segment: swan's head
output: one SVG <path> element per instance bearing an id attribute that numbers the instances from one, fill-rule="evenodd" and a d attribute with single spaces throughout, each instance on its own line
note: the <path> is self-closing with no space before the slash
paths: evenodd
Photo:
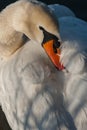
<path id="1" fill-rule="evenodd" d="M 48 55 L 51 59 L 52 61 L 58 69 L 62 69 L 62 65 L 60 63 L 60 45 L 61 45 L 60 41 L 59 28 L 58 21 L 54 14 L 53 13 L 49 8 L 48 6 L 42 3 L 35 1 L 30 1 L 30 2 L 27 0 L 25 1 L 23 0 L 21 3 L 22 8 L 20 9 L 21 8 L 16 9 L 16 13 L 15 16 L 16 20 L 13 21 L 14 28 L 18 31 L 23 33 L 31 40 L 39 44 L 44 48 Z"/>
<path id="2" fill-rule="evenodd" d="M 61 42 L 59 38 L 58 40 L 58 37 L 53 34 L 48 32 L 45 30 L 43 29 L 45 28 L 40 27 L 40 28 L 43 32 L 44 37 L 42 42 L 42 46 L 52 61 L 56 67 L 56 68 L 60 70 L 64 69 L 64 68 L 60 61 L 61 49 L 60 51 Z"/>
<path id="3" fill-rule="evenodd" d="M 33 18 L 35 17 L 36 19 L 35 23 L 33 24 L 37 26 L 35 27 L 37 32 L 33 32 L 35 33 L 34 35 L 36 39 L 37 42 L 40 43 L 50 58 L 56 67 L 57 68 L 61 70 L 62 68 L 63 70 L 63 65 L 61 65 L 60 60 L 60 55 L 61 51 L 60 50 L 61 42 L 59 32 L 59 28 L 58 21 L 53 13 L 46 5 L 42 4 L 41 5 L 37 6 L 39 5 L 35 5 L 37 9 L 35 9 L 36 11 L 36 16 L 33 17 Z"/>

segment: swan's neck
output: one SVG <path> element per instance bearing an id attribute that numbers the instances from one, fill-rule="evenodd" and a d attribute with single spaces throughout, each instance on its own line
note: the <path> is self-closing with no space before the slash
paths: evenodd
<path id="1" fill-rule="evenodd" d="M 23 35 L 23 34 L 19 32 L 16 32 L 9 24 L 8 26 L 8 22 L 6 18 L 2 17 L 2 15 L 0 15 L 0 56 L 8 56 L 12 54 L 14 52 L 19 48 L 20 48 L 21 45 L 22 47 L 23 41 L 22 37 Z"/>
<path id="2" fill-rule="evenodd" d="M 15 51 L 23 45 L 23 42 L 21 38 L 19 39 L 18 40 L 13 42 L 14 44 L 7 45 L 5 44 L 0 44 L 0 56 L 5 57 L 7 57 L 14 53 Z"/>

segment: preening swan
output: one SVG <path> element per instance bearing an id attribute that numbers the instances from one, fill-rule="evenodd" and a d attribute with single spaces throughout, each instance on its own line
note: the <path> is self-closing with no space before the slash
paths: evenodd
<path id="1" fill-rule="evenodd" d="M 61 69 L 62 65 L 59 62 L 59 56 L 56 55 L 57 51 L 60 53 L 59 47 L 61 43 L 60 42 L 60 38 L 59 31 L 58 22 L 50 9 L 45 5 L 36 1 L 21 0 L 17 2 L 10 5 L 3 10 L 0 15 L 0 47 L 2 51 L 0 51 L 0 59 L 1 57 L 0 66 L 0 85 L 1 83 L 0 90 L 0 103 L 3 110 L 10 126 L 14 130 L 52 130 L 56 130 L 61 127 L 61 128 L 65 126 L 67 128 L 76 129 L 73 121 L 72 117 L 65 108 L 63 104 L 62 86 L 61 73 L 57 71 L 53 64 L 54 63 L 56 67 Z M 27 36 L 30 41 L 26 43 L 23 38 L 22 40 L 23 34 Z M 50 52 L 50 48 L 51 50 L 53 52 Z M 47 53 L 49 56 L 48 58 Z M 52 64 L 51 59 L 53 62 Z"/>
<path id="2" fill-rule="evenodd" d="M 87 23 L 81 22 L 78 26 L 76 21 L 81 21 L 73 17 L 59 17 L 59 25 L 57 20 L 52 11 L 44 4 L 36 1 L 20 0 L 10 5 L 3 10 L 0 14 L 0 85 L 0 103 L 3 110 L 10 126 L 14 130 L 61 130 L 67 130 L 65 129 L 74 130 L 86 130 L 87 119 L 86 114 L 87 109 L 86 104 L 86 95 L 87 87 L 86 89 L 87 84 L 86 77 L 87 76 L 86 71 L 86 54 L 84 54 L 84 48 L 81 43 L 80 44 L 77 38 L 75 42 L 70 42 L 72 32 L 76 32 L 75 28 L 79 28 L 79 32 L 83 33 L 87 31 L 81 28 Z M 24 38 L 24 34 L 29 39 L 28 43 Z M 79 33 L 75 33 L 76 34 L 73 39 L 79 37 Z M 60 24 L 60 34 L 59 33 L 59 26 Z M 70 29 L 71 25 L 74 27 Z M 69 39 L 70 37 L 69 41 L 64 41 Z M 63 71 L 58 71 L 58 69 L 61 70 Z M 68 22 L 72 19 L 70 23 Z M 62 45 L 61 42 L 61 38 L 62 40 Z M 85 48 L 86 49 L 85 43 Z"/>

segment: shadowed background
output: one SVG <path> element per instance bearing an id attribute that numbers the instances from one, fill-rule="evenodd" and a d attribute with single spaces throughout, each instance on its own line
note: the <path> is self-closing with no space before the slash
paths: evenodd
<path id="1" fill-rule="evenodd" d="M 56 3 L 65 5 L 69 7 L 76 15 L 78 17 L 82 19 L 87 21 L 87 0 L 38 0 L 44 2 L 48 4 L 52 4 Z M 0 11 L 4 8 L 9 4 L 14 2 L 18 0 L 0 0 Z"/>

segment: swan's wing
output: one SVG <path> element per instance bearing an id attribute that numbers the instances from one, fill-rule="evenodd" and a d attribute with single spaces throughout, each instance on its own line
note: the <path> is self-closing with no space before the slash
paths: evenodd
<path id="1" fill-rule="evenodd" d="M 64 78 L 66 78 L 65 91 L 64 90 L 65 99 L 64 97 L 65 101 L 66 107 L 68 111 L 72 116 L 76 125 L 77 129 L 80 130 L 86 130 L 87 128 L 87 58 L 86 56 L 83 60 L 84 64 L 83 70 L 78 74 L 75 74 L 74 72 L 75 70 L 73 66 L 73 74 L 65 74 L 68 75 Z M 79 63 L 79 59 L 76 59 L 78 60 L 74 63 L 74 67 L 78 62 L 79 66 L 76 67 L 78 68 L 82 65 L 80 64 Z M 71 60 L 75 61 L 72 59 L 71 59 Z"/>
<path id="2" fill-rule="evenodd" d="M 85 59 L 86 61 L 86 55 L 84 53 L 87 49 L 87 24 L 86 22 L 75 17 L 61 17 L 63 18 L 59 18 L 60 30 L 61 38 L 63 42 L 63 44 L 61 56 L 61 61 L 63 64 L 70 72 L 75 73 L 82 71 L 83 68 L 84 70 Z"/>
<path id="3" fill-rule="evenodd" d="M 48 7 L 52 9 L 57 17 L 58 18 L 66 16 L 71 16 L 75 17 L 75 14 L 67 7 L 63 5 L 55 4 L 51 5 L 48 5 Z"/>
<path id="4" fill-rule="evenodd" d="M 76 42 L 79 46 L 81 50 L 83 49 L 84 51 L 87 47 L 87 22 L 84 21 L 75 17 L 61 17 L 63 18 L 59 18 L 59 22 L 60 28 L 61 39 L 64 41 L 70 41 L 71 43 L 75 43 Z"/>
<path id="5" fill-rule="evenodd" d="M 65 88 L 64 92 L 65 96 L 65 103 L 69 112 L 71 113 L 75 122 L 76 126 L 78 129 L 79 130 L 86 130 L 87 128 L 87 24 L 86 22 L 75 17 L 61 17 L 59 18 L 59 22 L 60 28 L 61 38 L 64 43 L 62 50 L 63 50 L 62 59 L 63 64 L 65 65 L 71 74 L 66 74 L 65 77 L 66 82 L 65 83 Z"/>

